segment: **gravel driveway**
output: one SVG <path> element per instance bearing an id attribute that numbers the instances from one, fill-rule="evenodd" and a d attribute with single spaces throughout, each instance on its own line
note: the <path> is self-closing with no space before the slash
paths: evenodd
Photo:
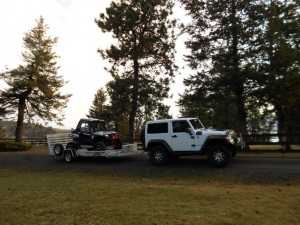
<path id="1" fill-rule="evenodd" d="M 115 158 L 82 158 L 70 164 L 66 163 L 60 159 L 56 159 L 48 155 L 48 147 L 43 147 L 33 147 L 33 149 L 27 152 L 0 152 L 0 169 L 6 169 L 10 168 L 19 169 L 25 169 L 59 171 L 64 170 L 71 171 L 90 172 L 104 174 L 125 174 L 143 176 L 169 176 L 173 177 L 182 176 L 199 177 L 217 175 L 225 175 L 236 174 L 245 178 L 247 182 L 256 183 L 260 183 L 300 181 L 300 157 L 263 157 L 237 156 L 232 161 L 226 168 L 215 168 L 210 165 L 205 157 L 191 156 L 173 160 L 165 166 L 155 166 L 151 164 L 147 156 L 135 156 Z"/>

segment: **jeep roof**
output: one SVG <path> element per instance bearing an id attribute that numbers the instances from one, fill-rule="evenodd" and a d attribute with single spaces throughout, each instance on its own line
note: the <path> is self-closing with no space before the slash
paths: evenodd
<path id="1" fill-rule="evenodd" d="M 103 121 L 103 122 L 105 121 L 101 119 L 91 118 L 81 118 L 80 121 L 92 121 L 90 122 L 97 121 Z"/>
<path id="2" fill-rule="evenodd" d="M 147 123 L 155 123 L 164 122 L 168 122 L 176 120 L 184 120 L 199 119 L 195 117 L 183 117 L 185 118 L 180 118 L 166 119 L 155 120 L 147 121 Z"/>

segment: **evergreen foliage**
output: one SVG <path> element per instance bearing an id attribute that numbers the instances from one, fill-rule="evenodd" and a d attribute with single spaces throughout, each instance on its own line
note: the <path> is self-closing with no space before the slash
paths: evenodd
<path id="1" fill-rule="evenodd" d="M 261 103 L 273 105 L 271 112 L 275 112 L 277 118 L 278 132 L 281 133 L 296 131 L 300 128 L 299 112 L 300 108 L 300 50 L 299 46 L 300 42 L 300 8 L 299 1 L 295 0 L 279 1 L 281 0 L 274 0 L 270 1 L 264 1 L 254 6 L 251 12 L 252 20 L 254 24 L 252 33 L 254 34 L 252 39 L 251 48 L 256 64 L 257 72 L 260 76 L 258 81 L 259 87 L 256 93 Z"/>
<path id="2" fill-rule="evenodd" d="M 129 127 L 128 127 L 130 111 L 130 99 L 128 86 L 130 81 L 127 79 L 116 79 L 106 84 L 106 91 L 104 88 L 100 88 L 95 95 L 92 105 L 89 110 L 87 117 L 93 118 L 104 119 L 110 128 L 118 132 L 119 135 L 124 138 L 129 138 Z M 135 132 L 139 134 L 141 128 L 146 120 L 149 120 L 154 118 L 158 119 L 167 118 L 172 118 L 169 114 L 169 107 L 161 103 L 160 103 L 153 106 L 149 105 L 148 108 L 140 108 L 137 112 L 137 116 L 135 120 L 136 124 Z"/>
<path id="3" fill-rule="evenodd" d="M 6 132 L 5 128 L 1 125 L 0 126 L 0 138 L 4 138 L 6 134 Z"/>
<path id="4" fill-rule="evenodd" d="M 169 86 L 177 66 L 174 65 L 175 39 L 172 29 L 175 25 L 175 21 L 168 19 L 172 13 L 173 1 L 171 0 L 164 1 L 156 0 L 121 0 L 119 1 L 113 1 L 110 6 L 106 9 L 106 13 L 101 13 L 99 18 L 96 22 L 103 32 L 111 32 L 113 37 L 117 40 L 117 44 L 109 46 L 110 48 L 103 50 L 98 50 L 103 58 L 108 60 L 112 65 L 109 71 L 115 80 L 107 86 L 111 86 L 111 90 L 115 90 L 118 92 L 112 95 L 113 108 L 116 106 L 114 99 L 125 99 L 122 102 L 123 106 L 118 105 L 119 110 L 123 112 L 129 112 L 129 130 L 131 139 L 135 139 L 136 119 L 139 111 L 147 110 L 152 112 L 160 105 L 162 100 L 168 97 Z M 126 87 L 117 89 L 114 86 Z"/>
<path id="5" fill-rule="evenodd" d="M 104 89 L 102 88 L 98 90 L 94 97 L 91 108 L 89 109 L 89 113 L 87 116 L 90 118 L 104 119 L 105 115 L 103 115 L 107 109 L 107 95 Z"/>
<path id="6" fill-rule="evenodd" d="M 48 134 L 52 134 L 59 133 L 60 130 L 50 127 L 46 127 L 41 124 L 37 123 L 24 123 L 24 138 L 46 138 L 47 133 Z M 11 138 L 15 137 L 16 123 L 15 121 L 0 121 L 0 127 L 4 128 L 3 129 L 2 132 L 3 130 L 2 136 L 0 136 L 0 138 Z M 61 132 L 68 132 L 65 130 L 61 130 Z"/>
<path id="7" fill-rule="evenodd" d="M 193 20 L 185 29 L 191 36 L 186 42 L 186 46 L 192 51 L 186 58 L 191 68 L 195 70 L 195 74 L 191 74 L 184 82 L 187 88 L 178 103 L 183 115 L 195 115 L 197 111 L 200 118 L 205 118 L 205 122 L 216 127 L 224 127 L 237 121 L 236 127 L 239 132 L 245 134 L 249 131 L 267 130 L 266 124 L 272 128 L 274 124 L 274 112 L 276 113 L 278 129 L 279 132 L 286 132 L 288 127 L 299 127 L 300 122 L 296 113 L 299 109 L 300 76 L 299 71 L 299 31 L 299 16 L 300 12 L 299 3 L 295 0 L 279 1 L 281 0 L 263 1 L 231 0 L 220 1 L 204 0 L 191 1 L 187 0 L 180 0 Z"/>
<path id="8" fill-rule="evenodd" d="M 56 121 L 59 125 L 63 118 L 63 114 L 62 109 L 65 107 L 68 100 L 71 95 L 64 95 L 59 90 L 65 83 L 62 77 L 57 74 L 58 69 L 57 62 L 58 57 L 53 50 L 53 46 L 57 43 L 57 38 L 52 38 L 47 35 L 48 26 L 44 23 L 44 19 L 41 17 L 36 21 L 37 25 L 24 35 L 23 42 L 25 51 L 22 54 L 22 58 L 23 64 L 14 69 L 1 73 L 1 77 L 9 87 L 5 90 L 1 91 L 0 102 L 3 107 L 9 110 L 13 110 L 13 113 L 17 112 L 17 123 L 15 136 L 17 142 L 22 142 L 24 134 L 24 123 L 25 115 L 27 119 L 39 118 L 45 121 Z"/>
<path id="9" fill-rule="evenodd" d="M 32 147 L 31 145 L 24 143 L 20 143 L 9 141 L 0 141 L 0 152 L 17 151 L 27 151 L 31 149 Z"/>

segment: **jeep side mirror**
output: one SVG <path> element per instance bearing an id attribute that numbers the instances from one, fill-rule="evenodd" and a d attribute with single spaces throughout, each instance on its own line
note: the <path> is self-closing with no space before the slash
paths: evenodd
<path id="1" fill-rule="evenodd" d="M 197 130 L 196 135 L 202 135 L 202 131 L 198 131 Z"/>

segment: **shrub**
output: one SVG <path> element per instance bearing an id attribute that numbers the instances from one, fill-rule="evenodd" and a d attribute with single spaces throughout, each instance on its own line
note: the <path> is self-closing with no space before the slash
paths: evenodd
<path id="1" fill-rule="evenodd" d="M 0 141 L 0 152 L 11 151 L 27 151 L 31 149 L 32 145 L 27 144 L 25 143 L 21 143 L 10 141 Z"/>

